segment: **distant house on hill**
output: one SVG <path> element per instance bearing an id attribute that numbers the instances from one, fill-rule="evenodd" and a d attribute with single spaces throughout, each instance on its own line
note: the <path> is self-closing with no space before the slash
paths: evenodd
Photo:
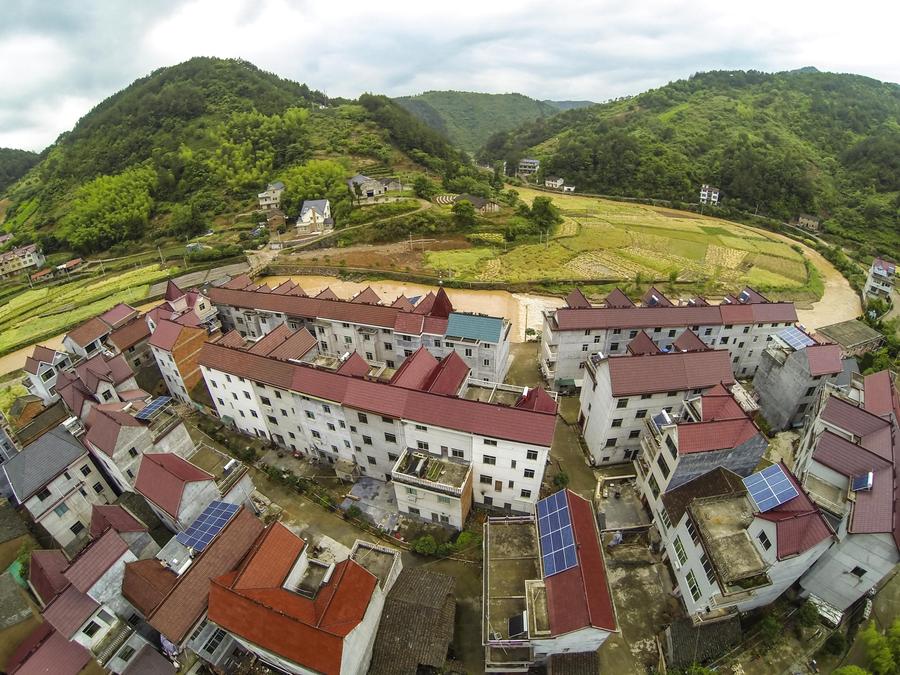
<path id="1" fill-rule="evenodd" d="M 299 232 L 310 233 L 321 232 L 333 228 L 333 220 L 331 215 L 330 204 L 329 200 L 325 199 L 319 200 L 307 200 L 303 202 L 300 215 L 297 220 L 296 228 Z"/>
<path id="2" fill-rule="evenodd" d="M 268 210 L 279 209 L 281 196 L 285 188 L 283 182 L 278 181 L 273 183 L 268 184 L 266 190 L 258 194 L 259 206 L 261 210 Z"/>
<path id="3" fill-rule="evenodd" d="M 572 193 L 576 190 L 574 185 L 563 185 L 562 189 L 564 193 L 565 192 L 569 192 Z"/>
<path id="4" fill-rule="evenodd" d="M 517 174 L 524 176 L 529 176 L 537 173 L 540 167 L 540 161 L 532 158 L 524 158 L 519 161 L 517 168 Z"/>
<path id="5" fill-rule="evenodd" d="M 500 205 L 495 201 L 470 194 L 461 194 L 454 198 L 454 203 L 465 201 L 470 202 L 480 214 L 493 213 L 500 211 Z"/>
<path id="6" fill-rule="evenodd" d="M 701 187 L 699 199 L 701 204 L 707 204 L 707 203 L 715 205 L 719 203 L 720 197 L 720 191 L 718 187 L 714 187 L 704 183 Z"/>
<path id="7" fill-rule="evenodd" d="M 820 228 L 820 224 L 818 218 L 808 214 L 801 214 L 797 216 L 796 226 L 811 231 L 818 231 Z"/>
<path id="8" fill-rule="evenodd" d="M 550 176 L 546 178 L 544 182 L 545 187 L 556 189 L 562 189 L 565 182 L 563 178 L 555 177 Z"/>

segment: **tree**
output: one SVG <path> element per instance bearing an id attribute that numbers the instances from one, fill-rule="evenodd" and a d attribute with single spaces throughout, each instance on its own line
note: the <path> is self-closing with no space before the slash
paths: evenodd
<path id="1" fill-rule="evenodd" d="M 570 479 L 568 475 L 565 471 L 561 471 L 554 476 L 553 482 L 556 487 L 560 489 L 565 489 L 569 485 Z"/>
<path id="2" fill-rule="evenodd" d="M 848 666 L 843 666 L 833 671 L 832 675 L 871 675 L 870 671 L 864 669 L 858 666 L 854 665 L 846 665 Z"/>
<path id="3" fill-rule="evenodd" d="M 438 548 L 438 544 L 432 535 L 425 535 L 416 539 L 412 543 L 412 549 L 416 552 L 425 555 L 434 555 Z"/>
<path id="4" fill-rule="evenodd" d="M 303 201 L 315 199 L 329 199 L 331 203 L 331 211 L 336 220 L 339 216 L 347 214 L 351 208 L 349 195 L 346 185 L 346 172 L 342 164 L 329 160 L 311 160 L 303 165 L 286 170 L 281 176 L 285 186 L 285 191 L 282 196 L 282 209 L 289 214 L 299 214 Z"/>
<path id="5" fill-rule="evenodd" d="M 358 205 L 361 204 L 361 199 L 362 201 L 363 195 L 362 188 L 360 183 L 353 181 L 352 184 L 353 195 Z"/>
<path id="6" fill-rule="evenodd" d="M 199 208 L 196 202 L 192 200 L 189 204 L 175 204 L 171 210 L 171 230 L 177 235 L 189 237 L 202 231 L 204 227 L 204 222 Z"/>
<path id="7" fill-rule="evenodd" d="M 555 225 L 559 223 L 563 220 L 559 210 L 553 203 L 550 197 L 539 196 L 534 198 L 532 203 L 529 218 L 543 230 L 549 231 Z"/>
<path id="8" fill-rule="evenodd" d="M 476 213 L 474 205 L 469 201 L 464 199 L 455 202 L 451 208 L 456 224 L 462 227 L 468 228 L 472 226 L 476 223 Z"/>
<path id="9" fill-rule="evenodd" d="M 865 647 L 869 665 L 875 675 L 892 675 L 896 670 L 897 664 L 891 646 L 890 640 L 878 630 L 873 620 L 866 627 L 859 635 Z"/>
<path id="10" fill-rule="evenodd" d="M 759 625 L 759 633 L 763 643 L 770 646 L 775 644 L 782 631 L 782 625 L 778 618 L 771 614 L 763 618 Z"/>
<path id="11" fill-rule="evenodd" d="M 817 608 L 811 601 L 807 600 L 800 608 L 797 613 L 797 619 L 801 626 L 808 627 L 815 626 L 819 621 L 819 614 Z"/>
<path id="12" fill-rule="evenodd" d="M 416 196 L 423 199 L 431 199 L 436 194 L 437 189 L 433 182 L 423 175 L 417 175 L 413 182 L 413 189 Z"/>

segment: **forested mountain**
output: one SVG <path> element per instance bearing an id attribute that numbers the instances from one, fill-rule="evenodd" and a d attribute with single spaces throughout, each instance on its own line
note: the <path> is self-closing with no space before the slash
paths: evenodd
<path id="1" fill-rule="evenodd" d="M 580 191 L 696 202 L 700 183 L 711 183 L 723 189 L 725 205 L 788 220 L 804 211 L 822 216 L 828 232 L 867 251 L 900 256 L 900 86 L 855 75 L 824 73 L 810 69 L 770 74 L 752 71 L 709 71 L 630 98 L 541 118 L 490 138 L 478 155 L 484 161 L 507 160 L 512 167 L 524 154 L 542 159 L 542 173 L 562 176 Z"/>
<path id="2" fill-rule="evenodd" d="M 589 102 L 569 101 L 539 101 L 517 93 L 503 94 L 491 94 L 455 91 L 429 91 L 415 96 L 400 97 L 395 99 L 398 103 L 460 147 L 470 152 L 474 152 L 481 147 L 492 134 L 514 128 L 523 123 L 550 116 L 560 111 L 590 104 Z"/>
<path id="3" fill-rule="evenodd" d="M 10 185 L 20 178 L 32 167 L 39 161 L 39 154 L 30 151 L 7 148 L 0 148 L 0 195 Z"/>
<path id="4" fill-rule="evenodd" d="M 269 181 L 281 178 L 288 186 L 288 208 L 306 196 L 330 196 L 339 211 L 349 209 L 349 197 L 344 179 L 361 166 L 427 165 L 440 171 L 444 162 L 458 163 L 460 155 L 448 141 L 385 97 L 363 96 L 356 102 L 328 99 L 324 94 L 266 72 L 242 60 L 195 58 L 176 66 L 159 69 L 100 103 L 42 154 L 40 162 L 5 192 L 12 202 L 3 228 L 22 240 L 38 237 L 46 249 L 68 248 L 83 252 L 103 250 L 123 241 L 168 234 L 186 236 L 197 232 L 215 216 L 251 207 L 255 195 Z"/>

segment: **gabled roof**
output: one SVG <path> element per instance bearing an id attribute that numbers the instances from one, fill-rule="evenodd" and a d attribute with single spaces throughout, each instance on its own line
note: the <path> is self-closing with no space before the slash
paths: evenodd
<path id="1" fill-rule="evenodd" d="M 366 288 L 351 298 L 350 302 L 364 304 L 371 304 L 376 305 L 381 303 L 381 299 L 373 289 L 369 285 Z"/>
<path id="2" fill-rule="evenodd" d="M 653 354 L 658 353 L 661 351 L 645 331 L 641 330 L 637 333 L 635 338 L 630 341 L 627 346 L 628 352 L 634 355 Z"/>
<path id="3" fill-rule="evenodd" d="M 240 274 L 230 280 L 220 288 L 231 289 L 242 289 L 251 285 L 252 281 L 248 275 L 244 274 Z"/>
<path id="4" fill-rule="evenodd" d="M 535 387 L 528 390 L 526 394 L 519 398 L 515 405 L 516 408 L 532 410 L 555 414 L 558 408 L 557 403 L 542 387 Z"/>
<path id="5" fill-rule="evenodd" d="M 103 409 L 99 406 L 94 406 L 89 412 L 86 423 L 88 430 L 86 440 L 99 450 L 112 457 L 118 442 L 119 433 L 123 427 L 142 427 L 141 422 L 128 413 L 121 410 L 113 410 Z"/>
<path id="6" fill-rule="evenodd" d="M 430 291 L 425 295 L 416 303 L 414 311 L 417 314 L 429 314 L 435 301 L 435 297 L 434 292 Z"/>
<path id="7" fill-rule="evenodd" d="M 648 307 L 673 307 L 674 305 L 665 295 L 654 286 L 651 286 L 644 295 L 641 300 L 643 306 Z"/>
<path id="8" fill-rule="evenodd" d="M 864 394 L 864 406 L 866 411 L 881 417 L 888 415 L 892 410 L 893 384 L 891 378 L 891 371 L 883 370 L 867 376 L 863 380 Z"/>
<path id="9" fill-rule="evenodd" d="M 175 585 L 148 617 L 150 625 L 175 644 L 181 644 L 206 610 L 210 593 L 210 581 L 237 567 L 263 530 L 263 523 L 243 506 L 239 511 L 178 579 Z M 262 626 L 263 631 L 270 626 Z"/>
<path id="10" fill-rule="evenodd" d="M 321 299 L 326 300 L 339 301 L 338 296 L 329 288 L 331 287 L 326 287 L 319 292 L 315 297 L 315 299 Z"/>
<path id="11" fill-rule="evenodd" d="M 765 447 L 765 440 L 761 433 L 751 420 L 745 419 L 716 420 L 707 422 L 691 423 L 682 423 L 677 425 L 678 445 L 678 454 L 687 454 L 736 448 L 757 437 Z"/>
<path id="12" fill-rule="evenodd" d="M 576 287 L 566 296 L 566 303 L 569 308 L 577 309 L 578 308 L 590 308 L 592 305 L 584 295 L 580 289 Z"/>
<path id="13" fill-rule="evenodd" d="M 77 345 L 83 348 L 97 339 L 110 333 L 111 328 L 98 317 L 94 317 L 67 333 L 66 337 L 73 341 Z"/>
<path id="14" fill-rule="evenodd" d="M 108 530 L 105 534 L 88 545 L 70 565 L 64 574 L 67 580 L 76 588 L 86 594 L 92 587 L 128 550 L 128 546 L 122 538 L 113 530 Z"/>
<path id="15" fill-rule="evenodd" d="M 463 384 L 467 380 L 470 370 L 469 366 L 456 351 L 451 351 L 443 358 L 433 370 L 426 383 L 426 390 L 432 393 L 452 396 L 456 396 Z"/>
<path id="16" fill-rule="evenodd" d="M 99 318 L 107 324 L 112 329 L 118 328 L 137 316 L 137 310 L 126 303 L 119 303 L 112 308 L 101 314 Z"/>
<path id="17" fill-rule="evenodd" d="M 43 613 L 44 619 L 54 627 L 64 638 L 71 639 L 75 633 L 92 615 L 100 606 L 96 601 L 70 584 L 69 586 L 46 607 Z"/>
<path id="18" fill-rule="evenodd" d="M 117 328 L 110 335 L 109 340 L 119 351 L 124 351 L 150 337 L 150 331 L 146 321 L 141 316 L 135 319 Z"/>
<path id="19" fill-rule="evenodd" d="M 444 288 L 440 287 L 437 292 L 436 292 L 428 314 L 433 317 L 445 318 L 449 318 L 450 314 L 454 311 L 452 304 Z"/>
<path id="20" fill-rule="evenodd" d="M 817 376 L 842 373 L 842 354 L 840 346 L 835 344 L 820 344 L 807 347 L 803 350 L 807 357 L 810 375 Z"/>
<path id="21" fill-rule="evenodd" d="M 286 323 L 282 323 L 262 337 L 249 347 L 249 351 L 255 354 L 268 355 L 273 350 L 294 334 L 294 332 Z"/>
<path id="22" fill-rule="evenodd" d="M 222 575 L 212 580 L 209 598 L 209 619 L 225 629 L 281 657 L 314 671 L 325 673 L 340 673 L 344 646 L 343 640 L 363 619 L 378 581 L 374 575 L 352 560 L 346 560 L 337 564 L 328 582 L 320 586 L 314 600 L 283 588 L 283 583 L 304 546 L 304 542 L 277 521 L 268 527 L 238 571 Z"/>
<path id="23" fill-rule="evenodd" d="M 166 351 L 171 351 L 177 342 L 186 326 L 167 319 L 160 319 L 157 323 L 156 328 L 149 340 L 150 345 Z"/>
<path id="24" fill-rule="evenodd" d="M 690 329 L 685 329 L 672 344 L 673 348 L 681 352 L 704 351 L 712 349 L 705 343 Z"/>
<path id="25" fill-rule="evenodd" d="M 499 343 L 502 336 L 504 323 L 502 318 L 462 313 L 450 312 L 446 329 L 446 337 L 451 338 L 459 338 L 491 343 Z M 432 314 L 437 307 L 437 300 L 432 312 Z"/>
<path id="26" fill-rule="evenodd" d="M 776 523 L 777 549 L 777 558 L 781 560 L 805 552 L 834 534 L 818 507 L 814 504 L 796 479 L 782 462 L 782 470 L 797 492 L 797 496 L 767 511 L 755 515 L 761 519 Z"/>
<path id="27" fill-rule="evenodd" d="M 170 302 L 179 299 L 185 295 L 183 291 L 171 279 L 167 281 L 164 297 L 165 300 Z"/>
<path id="28" fill-rule="evenodd" d="M 547 602 L 551 635 L 557 636 L 590 626 L 611 631 L 617 631 L 616 617 L 606 573 L 595 517 L 591 503 L 567 489 L 566 493 L 578 560 L 578 565 L 544 579 L 547 595 Z"/>
<path id="29" fill-rule="evenodd" d="M 405 312 L 411 312 L 415 309 L 413 305 L 405 295 L 401 295 L 389 306 L 397 308 Z"/>
<path id="30" fill-rule="evenodd" d="M 865 437 L 889 427 L 889 422 L 874 414 L 843 399 L 836 396 L 830 396 L 821 412 L 821 419 L 842 429 L 849 432 L 858 437 Z"/>
<path id="31" fill-rule="evenodd" d="M 90 534 L 91 538 L 96 539 L 109 529 L 119 533 L 147 531 L 148 527 L 123 507 L 119 505 L 104 505 L 94 504 L 91 511 Z"/>
<path id="32" fill-rule="evenodd" d="M 611 308 L 631 308 L 635 307 L 634 302 L 622 291 L 617 286 L 608 294 L 605 300 L 605 306 Z"/>
<path id="33" fill-rule="evenodd" d="M 142 457 L 135 483 L 135 490 L 170 515 L 177 519 L 184 490 L 188 483 L 214 480 L 213 476 L 173 453 L 145 453 Z"/>
<path id="34" fill-rule="evenodd" d="M 363 377 L 367 375 L 371 369 L 369 365 L 355 350 L 337 369 L 337 373 L 355 377 Z"/>
<path id="35" fill-rule="evenodd" d="M 619 397 L 639 394 L 700 389 L 714 386 L 721 383 L 730 384 L 734 382 L 730 354 L 727 350 L 711 350 L 703 352 L 676 352 L 653 354 L 611 356 L 605 360 L 608 365 L 613 397 Z"/>
<path id="36" fill-rule="evenodd" d="M 15 650 L 7 661 L 5 668 L 9 675 L 78 675 L 92 659 L 91 653 L 77 642 L 69 640 L 54 629 L 48 621 L 38 625 Z"/>
<path id="37" fill-rule="evenodd" d="M 30 357 L 27 356 L 25 370 L 32 374 L 37 374 L 39 364 L 44 363 L 51 364 L 55 361 L 57 354 L 62 353 L 41 345 L 36 345 Z"/>
<path id="38" fill-rule="evenodd" d="M 133 372 L 124 358 L 121 354 L 110 357 L 103 353 L 99 353 L 84 361 L 75 367 L 74 373 L 91 393 L 96 393 L 100 382 L 105 382 L 115 385 L 120 384 L 133 376 Z"/>
<path id="39" fill-rule="evenodd" d="M 177 575 L 156 558 L 130 562 L 125 564 L 122 585 L 122 595 L 127 600 L 146 617 L 152 613 L 174 586 L 178 579 Z"/>
<path id="40" fill-rule="evenodd" d="M 69 584 L 63 573 L 68 566 L 69 562 L 64 552 L 59 549 L 39 549 L 31 551 L 29 569 L 28 580 L 41 601 L 46 605 L 57 595 L 63 591 Z"/>
<path id="41" fill-rule="evenodd" d="M 817 440 L 813 454 L 814 460 L 851 479 L 866 473 L 888 468 L 891 466 L 891 462 L 840 436 L 826 429 L 822 433 Z"/>
<path id="42" fill-rule="evenodd" d="M 390 381 L 392 385 L 405 388 L 423 390 L 429 377 L 438 365 L 438 361 L 424 346 L 418 348 L 413 354 L 405 359 L 393 376 Z"/>
<path id="43" fill-rule="evenodd" d="M 6 461 L 2 466 L 19 503 L 23 503 L 63 472 L 75 461 L 87 453 L 86 448 L 63 427 L 59 426 L 49 431 Z"/>

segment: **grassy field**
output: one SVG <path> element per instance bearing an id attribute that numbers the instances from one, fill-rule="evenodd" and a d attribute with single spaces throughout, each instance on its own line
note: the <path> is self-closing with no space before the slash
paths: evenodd
<path id="1" fill-rule="evenodd" d="M 151 284 L 178 273 L 176 268 L 161 269 L 158 263 L 116 274 L 79 280 L 52 287 L 42 287 L 29 290 L 13 297 L 0 308 L 0 356 L 17 348 L 58 334 L 104 311 L 121 302 L 132 304 L 141 303 L 146 296 Z"/>
<path id="2" fill-rule="evenodd" d="M 561 209 L 565 219 L 548 243 L 519 245 L 505 250 L 486 241 L 476 242 L 476 248 L 454 251 L 440 251 L 427 254 L 426 265 L 434 270 L 452 270 L 458 279 L 514 282 L 527 280 L 594 279 L 634 280 L 639 274 L 642 279 L 667 279 L 677 273 L 677 281 L 728 288 L 750 284 L 764 291 L 801 292 L 810 290 L 811 279 L 803 255 L 789 245 L 761 230 L 697 214 L 644 205 L 617 202 L 575 195 L 552 194 L 553 201 Z M 548 193 L 525 188 L 515 188 L 526 202 Z"/>

